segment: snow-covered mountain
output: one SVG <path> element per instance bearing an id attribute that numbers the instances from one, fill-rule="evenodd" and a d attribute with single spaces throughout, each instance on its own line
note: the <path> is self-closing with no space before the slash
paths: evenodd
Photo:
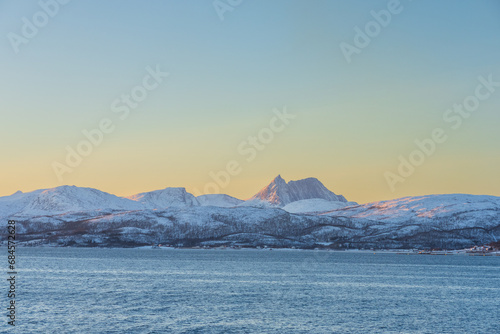
<path id="1" fill-rule="evenodd" d="M 206 195 L 201 195 L 196 197 L 199 202 L 202 206 L 206 206 L 227 207 L 233 207 L 238 205 L 244 202 L 244 201 L 228 195 L 222 194 L 208 194 Z"/>
<path id="2" fill-rule="evenodd" d="M 195 196 L 187 192 L 185 188 L 181 187 L 170 187 L 165 189 L 142 193 L 141 193 L 127 197 L 129 199 L 141 203 L 145 208 L 152 209 L 161 209 L 169 207 L 199 206 L 200 203 Z"/>
<path id="3" fill-rule="evenodd" d="M 296 201 L 311 199 L 323 199 L 328 201 L 343 202 L 348 202 L 342 195 L 337 195 L 329 190 L 316 178 L 308 178 L 296 181 L 290 181 L 287 183 L 279 174 L 270 184 L 262 189 L 255 195 L 246 201 L 245 205 L 256 206 L 271 206 L 282 207 Z"/>
<path id="4" fill-rule="evenodd" d="M 72 186 L 61 186 L 56 188 L 46 189 L 41 189 L 26 193 L 18 192 L 10 196 L 0 197 L 0 217 L 4 217 L 15 214 L 21 215 L 32 216 L 43 214 L 50 214 L 89 211 L 102 210 L 137 210 L 142 209 L 142 206 L 130 200 L 113 195 L 96 189 Z"/>

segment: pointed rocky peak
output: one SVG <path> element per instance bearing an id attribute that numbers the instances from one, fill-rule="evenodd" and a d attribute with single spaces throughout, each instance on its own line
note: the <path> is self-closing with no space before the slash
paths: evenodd
<path id="1" fill-rule="evenodd" d="M 286 181 L 282 178 L 280 174 L 274 178 L 272 182 L 277 183 L 286 183 Z"/>
<path id="2" fill-rule="evenodd" d="M 279 175 L 273 179 L 266 188 L 271 187 L 275 187 L 273 188 L 280 187 L 286 186 L 287 182 L 280 176 L 282 175 Z"/>
<path id="3" fill-rule="evenodd" d="M 285 180 L 279 175 L 273 179 L 267 186 L 263 188 L 255 195 L 248 201 L 258 201 L 269 202 L 271 205 L 280 206 L 283 204 L 281 199 L 287 191 L 287 184 Z"/>
<path id="4" fill-rule="evenodd" d="M 296 181 L 290 181 L 287 183 L 279 174 L 270 184 L 259 191 L 258 193 L 248 200 L 251 203 L 260 201 L 262 202 L 266 202 L 272 205 L 281 207 L 290 203 L 301 200 L 318 198 L 330 201 L 348 202 L 342 195 L 337 195 L 330 191 L 316 178 L 308 178 Z"/>

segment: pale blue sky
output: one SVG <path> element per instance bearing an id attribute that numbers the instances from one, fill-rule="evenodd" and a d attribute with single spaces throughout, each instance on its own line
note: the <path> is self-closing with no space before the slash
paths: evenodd
<path id="1" fill-rule="evenodd" d="M 59 12 L 16 54 L 7 38 L 8 33 L 21 34 L 23 16 L 30 19 L 42 9 L 37 1 L 12 1 L 0 1 L 0 82 L 1 138 L 0 197 L 19 189 L 24 191 L 67 184 L 95 187 L 115 194 L 124 195 L 171 186 L 184 186 L 191 192 L 211 181 L 208 172 L 221 170 L 229 160 L 245 161 L 235 150 L 239 143 L 269 124 L 273 108 L 286 107 L 297 118 L 281 133 L 221 191 L 241 198 L 250 197 L 279 173 L 287 180 L 315 176 L 333 191 L 360 202 L 414 195 L 457 192 L 500 195 L 500 178 L 498 171 L 500 140 L 500 90 L 483 102 L 478 110 L 410 177 L 391 191 L 383 176 L 386 170 L 396 171 L 399 155 L 407 155 L 415 149 L 414 139 L 427 137 L 434 128 L 447 126 L 442 119 L 443 112 L 473 93 L 480 75 L 500 79 L 500 1 L 401 0 L 402 11 L 348 64 L 339 47 L 340 42 L 353 43 L 355 25 L 361 27 L 373 19 L 369 11 L 386 9 L 388 1 L 243 1 L 220 20 L 211 1 L 73 1 L 59 8 Z M 125 121 L 116 123 L 116 130 L 60 183 L 51 166 L 52 161 L 64 161 L 66 145 L 75 146 L 82 139 L 81 130 L 93 128 L 104 117 L 117 118 L 109 108 L 112 101 L 142 81 L 148 67 L 157 65 L 171 74 Z"/>

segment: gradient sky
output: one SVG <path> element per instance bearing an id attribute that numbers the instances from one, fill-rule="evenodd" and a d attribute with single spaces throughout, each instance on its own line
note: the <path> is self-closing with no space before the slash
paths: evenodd
<path id="1" fill-rule="evenodd" d="M 388 1 L 244 0 L 220 20 L 211 1 L 88 1 L 74 0 L 63 6 L 16 54 L 8 37 L 10 32 L 22 36 L 23 16 L 30 20 L 42 9 L 37 1 L 0 1 L 0 87 L 1 133 L 0 196 L 66 184 L 96 188 L 121 196 L 179 185 L 198 195 L 212 179 L 208 173 L 224 170 L 228 161 L 239 161 L 241 169 L 220 192 L 244 199 L 252 196 L 279 173 L 286 181 L 315 176 L 334 192 L 361 203 L 407 196 L 446 193 L 462 193 L 500 195 L 500 86 L 456 129 L 442 119 L 445 111 L 474 93 L 480 75 L 500 82 L 500 2 L 496 0 L 418 0 L 401 0 L 401 10 L 348 64 L 339 46 L 343 42 L 353 44 L 356 25 L 362 29 L 374 19 L 369 12 L 387 9 Z M 392 191 L 383 176 L 387 170 L 397 174 L 398 156 L 408 157 L 417 147 L 413 141 L 430 137 L 434 128 L 443 128 L 449 138 Z M 84 138 L 82 130 L 96 128 L 103 117 L 111 119 L 115 127 L 81 164 L 58 180 L 51 164 L 55 161 L 64 163 L 67 145 L 75 148 Z M 123 121 L 110 109 L 113 101 L 143 82 L 147 67 L 159 67 L 170 75 Z M 250 162 L 236 148 L 268 125 L 276 109 L 284 109 L 296 117 Z"/>

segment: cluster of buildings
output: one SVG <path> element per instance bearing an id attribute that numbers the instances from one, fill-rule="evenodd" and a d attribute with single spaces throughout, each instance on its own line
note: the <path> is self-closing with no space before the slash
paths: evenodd
<path id="1" fill-rule="evenodd" d="M 466 250 L 467 253 L 487 253 L 498 252 L 500 251 L 499 248 L 496 247 L 491 245 L 484 245 L 482 246 L 475 246 L 471 248 Z"/>

